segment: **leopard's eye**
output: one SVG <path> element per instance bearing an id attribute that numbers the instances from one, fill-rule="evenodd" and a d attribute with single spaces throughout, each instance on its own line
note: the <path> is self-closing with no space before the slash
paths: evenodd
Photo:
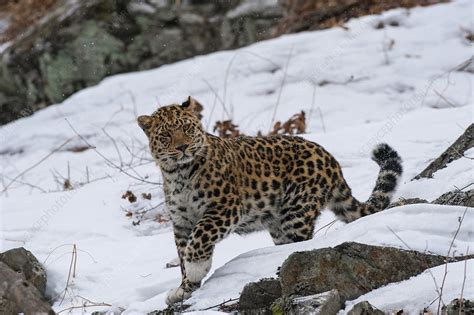
<path id="1" fill-rule="evenodd" d="M 183 125 L 183 129 L 186 134 L 191 135 L 194 133 L 194 127 L 189 123 L 187 123 Z"/>
<path id="2" fill-rule="evenodd" d="M 168 145 L 170 141 L 170 136 L 167 134 L 163 134 L 158 137 L 159 142 L 164 145 Z"/>

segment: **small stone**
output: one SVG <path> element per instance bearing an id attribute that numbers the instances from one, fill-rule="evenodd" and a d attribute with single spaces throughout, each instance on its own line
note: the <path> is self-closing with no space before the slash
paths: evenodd
<path id="1" fill-rule="evenodd" d="M 337 290 L 332 290 L 330 291 L 313 295 L 291 298 L 282 298 L 277 300 L 271 307 L 273 314 L 286 314 L 290 315 L 309 314 L 313 314 L 336 315 L 341 308 L 341 303 L 340 296 Z"/>
<path id="2" fill-rule="evenodd" d="M 442 310 L 442 314 L 447 315 L 474 314 L 474 301 L 463 299 L 457 299 L 457 298 L 452 301 L 446 306 L 443 306 Z"/>
<path id="3" fill-rule="evenodd" d="M 411 198 L 407 199 L 401 199 L 390 204 L 387 208 L 387 209 L 391 208 L 396 207 L 413 204 L 425 203 L 429 203 L 427 200 L 419 198 Z"/>
<path id="4" fill-rule="evenodd" d="M 250 310 L 265 309 L 269 309 L 272 303 L 281 296 L 281 288 L 280 281 L 276 279 L 263 279 L 257 282 L 252 282 L 246 285 L 243 290 L 240 297 L 239 302 L 239 307 L 241 311 Z"/>
<path id="5" fill-rule="evenodd" d="M 348 313 L 348 315 L 382 315 L 386 314 L 384 312 L 377 309 L 374 309 L 370 303 L 366 301 L 365 301 L 355 304 L 354 306 Z"/>

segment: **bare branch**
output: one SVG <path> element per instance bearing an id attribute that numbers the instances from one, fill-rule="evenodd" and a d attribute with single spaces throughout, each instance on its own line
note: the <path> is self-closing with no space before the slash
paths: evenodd
<path id="1" fill-rule="evenodd" d="M 122 156 L 115 140 L 114 138 L 109 135 L 105 129 L 106 128 L 102 128 L 103 133 L 107 136 L 112 143 L 116 151 L 120 161 L 120 166 L 122 167 L 124 166 Z"/>
<path id="2" fill-rule="evenodd" d="M 73 139 L 76 137 L 71 137 L 64 142 L 58 147 L 56 148 L 37 162 L 28 168 L 23 171 L 19 174 L 11 181 L 5 186 L 1 193 L 4 193 L 17 179 L 21 177 L 25 174 L 39 165 L 47 159 L 52 155 L 57 152 L 66 145 Z"/>
<path id="3" fill-rule="evenodd" d="M 290 49 L 290 51 L 286 61 L 284 72 L 280 87 L 278 94 L 277 99 L 272 116 L 271 122 L 270 125 L 271 129 L 274 124 L 277 110 L 280 102 L 282 92 L 286 81 L 289 65 L 292 55 L 294 47 L 293 44 Z"/>
<path id="4" fill-rule="evenodd" d="M 442 302 L 442 297 L 444 286 L 448 271 L 448 267 L 449 257 L 450 257 L 453 246 L 461 227 L 468 209 L 468 207 L 467 206 L 465 210 L 463 213 L 462 217 L 460 217 L 458 222 L 458 226 L 451 241 L 446 258 L 445 269 L 442 282 L 441 285 L 439 294 L 438 309 L 437 313 L 440 314 L 441 308 L 441 304 L 445 305 L 444 304 L 443 300 Z"/>
<path id="5" fill-rule="evenodd" d="M 161 185 L 161 183 L 148 181 L 143 178 L 135 176 L 126 171 L 121 167 L 117 165 L 109 159 L 99 151 L 98 151 L 96 147 L 91 145 L 82 135 L 78 133 L 67 119 L 65 119 L 70 128 L 73 130 L 80 139 L 102 158 L 111 166 L 115 168 L 124 174 L 136 180 L 147 183 L 157 185 Z"/>

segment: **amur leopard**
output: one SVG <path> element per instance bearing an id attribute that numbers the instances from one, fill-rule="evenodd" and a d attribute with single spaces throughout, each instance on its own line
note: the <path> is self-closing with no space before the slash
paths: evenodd
<path id="1" fill-rule="evenodd" d="M 353 197 L 337 160 L 320 145 L 296 136 L 284 136 L 221 138 L 206 132 L 196 114 L 190 109 L 195 101 L 190 97 L 185 103 L 161 107 L 150 116 L 138 116 L 138 123 L 148 137 L 151 153 L 162 173 L 166 204 L 172 220 L 176 245 L 181 263 L 182 282 L 179 287 L 169 292 L 166 303 L 170 305 L 189 297 L 210 270 L 215 244 L 231 233 L 244 234 L 260 230 L 268 230 L 276 245 L 312 239 L 316 219 L 324 207 L 329 208 L 345 223 L 384 209 L 388 206 L 402 172 L 401 160 L 396 151 L 386 144 L 376 145 L 371 157 L 381 168 L 372 194 L 366 202 L 360 202 Z"/>

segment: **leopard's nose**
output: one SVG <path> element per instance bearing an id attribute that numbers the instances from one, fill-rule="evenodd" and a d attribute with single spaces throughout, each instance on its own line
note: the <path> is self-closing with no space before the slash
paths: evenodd
<path id="1" fill-rule="evenodd" d="M 176 146 L 176 149 L 184 153 L 185 153 L 185 151 L 188 147 L 190 145 L 186 144 L 181 144 L 183 145 Z"/>

